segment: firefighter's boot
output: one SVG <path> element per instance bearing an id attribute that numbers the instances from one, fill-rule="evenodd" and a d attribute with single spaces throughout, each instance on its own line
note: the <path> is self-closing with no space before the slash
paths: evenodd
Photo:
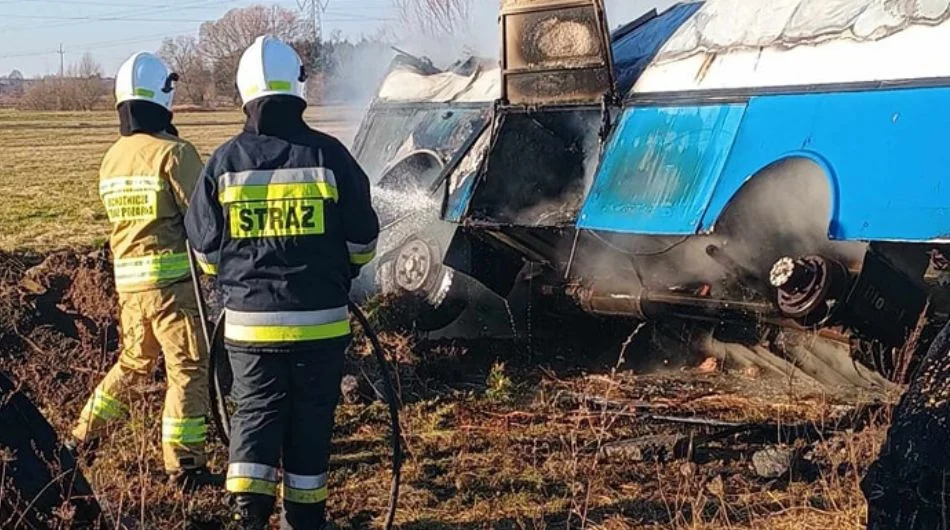
<path id="1" fill-rule="evenodd" d="M 274 505 L 274 497 L 263 494 L 237 494 L 233 498 L 233 507 L 230 521 L 227 530 L 267 530 L 269 526 L 269 521 Z"/>
<path id="2" fill-rule="evenodd" d="M 169 474 L 170 481 L 179 489 L 186 492 L 192 492 L 207 487 L 223 488 L 224 484 L 224 478 L 220 475 L 212 473 L 207 467 L 202 466 L 195 468 L 178 470 Z"/>

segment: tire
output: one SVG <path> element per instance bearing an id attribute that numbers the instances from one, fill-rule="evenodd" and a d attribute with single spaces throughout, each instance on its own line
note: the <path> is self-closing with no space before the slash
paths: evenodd
<path id="1" fill-rule="evenodd" d="M 383 294 L 402 296 L 415 296 L 421 303 L 421 309 L 416 324 L 421 331 L 433 331 L 446 327 L 458 319 L 468 306 L 469 280 L 441 263 L 443 252 L 440 246 L 434 239 L 415 235 L 408 238 L 394 250 L 382 257 L 376 271 L 376 281 Z"/>

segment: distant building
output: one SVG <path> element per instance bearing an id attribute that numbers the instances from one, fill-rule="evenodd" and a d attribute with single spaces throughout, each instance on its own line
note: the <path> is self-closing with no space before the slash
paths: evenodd
<path id="1" fill-rule="evenodd" d="M 5 101 L 9 99 L 19 97 L 28 87 L 33 80 L 27 80 L 19 70 L 14 69 L 8 76 L 0 76 L 0 101 Z"/>

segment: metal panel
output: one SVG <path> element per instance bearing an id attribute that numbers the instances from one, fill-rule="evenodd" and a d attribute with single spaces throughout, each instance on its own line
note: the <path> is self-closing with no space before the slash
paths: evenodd
<path id="1" fill-rule="evenodd" d="M 946 131 L 950 124 L 950 88 L 919 88 L 912 89 L 754 97 L 750 101 L 732 152 L 702 223 L 701 230 L 711 230 L 726 207 L 744 184 L 769 164 L 792 157 L 811 159 L 826 171 L 834 197 L 829 237 L 841 240 L 921 241 L 950 238 L 950 194 L 947 189 L 950 170 L 950 150 L 946 146 Z M 827 215 L 827 212 L 802 212 L 802 215 Z"/>
<path id="2" fill-rule="evenodd" d="M 489 149 L 492 133 L 491 127 L 486 127 L 481 133 L 477 140 L 459 161 L 458 165 L 452 169 L 448 177 L 443 206 L 443 220 L 453 222 L 460 222 L 471 201 L 477 176 L 481 170 Z"/>
<path id="3" fill-rule="evenodd" d="M 599 108 L 573 108 L 566 110 L 539 112 L 504 112 L 495 124 L 495 136 L 490 147 L 485 168 L 476 182 L 469 206 L 463 217 L 463 222 L 496 225 L 509 225 L 535 227 L 573 226 L 590 185 L 600 152 L 599 130 L 602 114 Z"/>
<path id="4" fill-rule="evenodd" d="M 693 234 L 699 225 L 741 123 L 745 108 L 743 104 L 700 106 L 634 108 L 625 112 L 607 147 L 591 191 L 581 211 L 579 228 L 641 234 Z"/>
<path id="5" fill-rule="evenodd" d="M 522 0 L 505 0 L 502 4 L 501 24 L 503 45 L 502 62 L 502 99 L 514 105 L 586 104 L 597 103 L 607 94 L 613 94 L 613 76 L 608 35 L 602 0 L 546 0 L 542 2 L 526 2 Z"/>

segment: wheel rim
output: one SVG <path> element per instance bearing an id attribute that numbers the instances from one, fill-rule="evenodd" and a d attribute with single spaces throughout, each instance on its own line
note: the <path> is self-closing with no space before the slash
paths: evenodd
<path id="1" fill-rule="evenodd" d="M 399 251 L 394 266 L 394 280 L 398 287 L 406 291 L 413 292 L 421 290 L 426 284 L 432 274 L 433 261 L 430 249 L 423 241 L 415 240 L 404 245 Z"/>

